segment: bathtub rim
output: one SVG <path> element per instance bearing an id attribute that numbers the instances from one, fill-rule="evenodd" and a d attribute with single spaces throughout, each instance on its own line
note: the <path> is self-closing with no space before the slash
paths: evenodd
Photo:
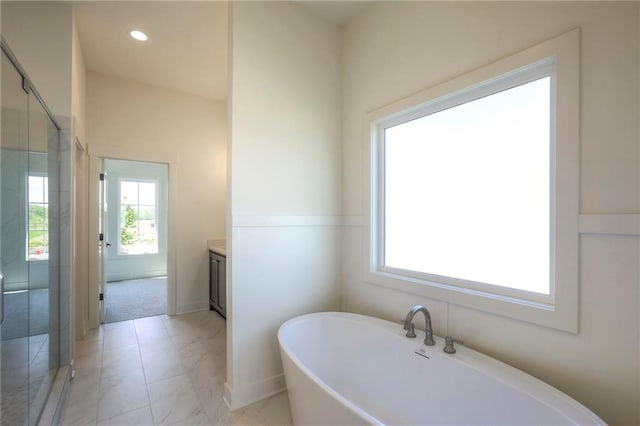
<path id="1" fill-rule="evenodd" d="M 436 346 L 427 346 L 422 344 L 421 331 L 417 329 L 418 338 L 409 340 L 405 339 L 409 344 L 414 343 L 416 347 L 430 351 L 432 356 L 452 357 L 454 361 L 459 362 L 504 384 L 528 396 L 562 415 L 567 421 L 577 424 L 608 424 L 588 408 L 567 394 L 536 377 L 504 362 L 462 345 L 456 346 L 456 354 L 446 354 L 441 349 L 444 345 L 444 339 L 434 335 Z M 291 347 L 286 344 L 285 332 L 288 327 L 296 323 L 312 319 L 341 319 L 359 323 L 365 326 L 372 326 L 382 328 L 381 332 L 388 332 L 401 340 L 404 336 L 401 324 L 370 316 L 354 313 L 330 311 L 307 314 L 292 318 L 284 322 L 278 329 L 278 338 L 280 349 L 301 371 L 336 401 L 350 409 L 365 421 L 375 424 L 384 425 L 384 423 L 371 415 L 354 403 L 340 394 L 306 366 L 292 351 Z"/>

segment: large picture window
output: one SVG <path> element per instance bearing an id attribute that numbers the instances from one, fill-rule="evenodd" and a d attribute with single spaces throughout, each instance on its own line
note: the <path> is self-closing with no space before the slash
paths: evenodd
<path id="1" fill-rule="evenodd" d="M 27 251 L 27 261 L 42 260 L 47 260 L 49 255 L 49 210 L 48 187 L 48 176 L 29 175 L 27 179 L 28 197 L 28 208 Z"/>
<path id="2" fill-rule="evenodd" d="M 144 181 L 122 180 L 120 184 L 120 216 L 119 255 L 158 254 L 157 204 L 157 182 Z"/>
<path id="3" fill-rule="evenodd" d="M 383 264 L 388 267 L 462 279 L 466 281 L 550 295 L 550 86 L 551 78 L 546 67 L 531 81 L 501 90 L 503 85 L 468 102 L 462 95 L 460 104 L 391 126 L 383 128 L 384 184 L 384 255 Z"/>
<path id="4" fill-rule="evenodd" d="M 577 333 L 578 253 L 579 100 L 579 31 L 575 30 L 389 105 L 369 114 L 370 133 L 370 215 L 366 249 L 369 253 L 365 278 L 369 282 L 451 304 L 464 306 Z"/>

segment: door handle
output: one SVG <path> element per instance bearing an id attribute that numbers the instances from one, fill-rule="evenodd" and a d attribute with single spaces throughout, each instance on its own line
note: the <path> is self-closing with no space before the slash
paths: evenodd
<path id="1" fill-rule="evenodd" d="M 4 321 L 4 277 L 2 273 L 0 273 L 0 325 L 2 325 Z"/>
<path id="2" fill-rule="evenodd" d="M 112 244 L 107 242 L 106 245 L 106 247 L 110 247 L 111 245 Z"/>

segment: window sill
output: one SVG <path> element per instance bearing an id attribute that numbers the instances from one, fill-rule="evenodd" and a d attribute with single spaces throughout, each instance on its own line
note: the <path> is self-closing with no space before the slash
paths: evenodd
<path id="1" fill-rule="evenodd" d="M 578 321 L 577 312 L 574 306 L 565 307 L 482 291 L 459 287 L 440 282 L 424 280 L 381 271 L 370 271 L 365 276 L 365 283 L 384 287 L 390 289 L 455 305 L 469 308 L 526 322 L 575 334 L 578 332 Z"/>

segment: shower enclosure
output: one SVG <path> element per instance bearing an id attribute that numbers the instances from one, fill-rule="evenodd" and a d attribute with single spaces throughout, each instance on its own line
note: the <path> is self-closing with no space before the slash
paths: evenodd
<path id="1" fill-rule="evenodd" d="M 60 228 L 59 203 L 59 128 L 3 39 L 1 65 L 1 135 L 0 158 L 0 296 L 1 386 L 1 404 L 0 421 L 2 425 L 34 425 L 38 422 L 60 364 L 59 291 L 59 234 Z"/>

